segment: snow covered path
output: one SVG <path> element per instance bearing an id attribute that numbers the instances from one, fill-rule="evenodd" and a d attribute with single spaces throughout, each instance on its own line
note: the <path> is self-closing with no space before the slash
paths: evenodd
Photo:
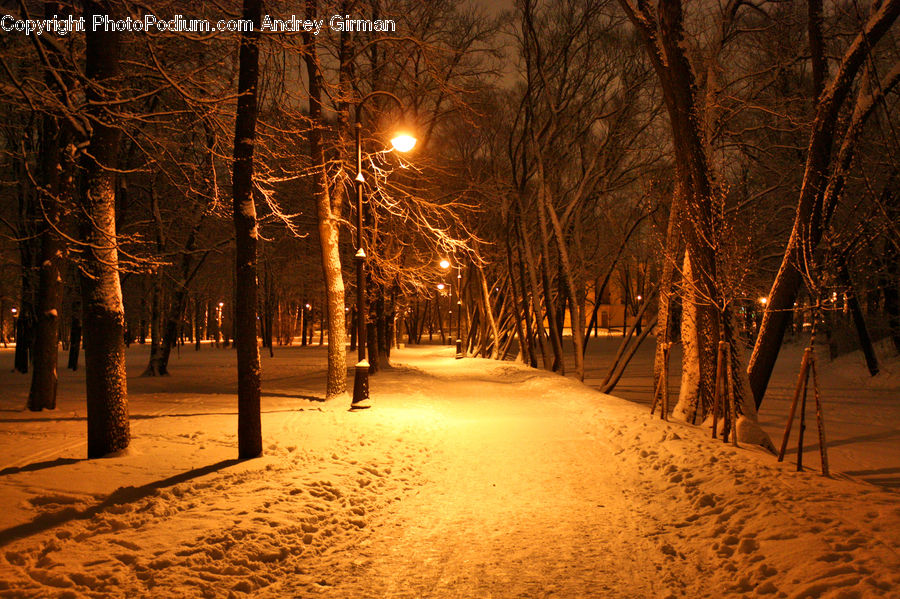
<path id="1" fill-rule="evenodd" d="M 645 407 L 600 394 L 576 382 L 514 364 L 472 359 L 453 361 L 449 347 L 399 350 L 394 361 L 401 365 L 372 378 L 373 409 L 350 414 L 346 403 L 308 401 L 324 384 L 308 350 L 283 350 L 275 361 L 264 362 L 264 429 L 266 457 L 236 463 L 234 397 L 228 392 L 231 351 L 184 353 L 184 366 L 169 379 L 129 379 L 135 440 L 127 455 L 90 462 L 81 460 L 84 423 L 78 412 L 77 376 L 67 375 L 59 411 L 37 417 L 21 410 L 22 381 L 10 380 L 0 431 L 0 501 L 13 508 L 0 515 L 0 596 L 423 597 L 900 597 L 900 495 L 848 480 L 829 480 L 793 469 L 754 449 L 737 449 L 709 439 L 700 428 L 648 419 Z"/>

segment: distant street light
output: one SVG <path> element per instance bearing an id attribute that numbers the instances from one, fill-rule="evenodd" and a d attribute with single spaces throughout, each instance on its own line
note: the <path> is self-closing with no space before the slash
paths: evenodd
<path id="1" fill-rule="evenodd" d="M 461 359 L 465 356 L 462 349 L 461 332 L 462 302 L 461 301 L 461 263 L 457 260 L 457 281 L 456 288 L 457 304 L 456 315 L 457 319 L 456 342 L 456 350 L 455 359 Z"/>
<path id="2" fill-rule="evenodd" d="M 767 297 L 760 297 L 758 302 L 764 306 L 766 305 L 768 301 Z"/>
<path id="3" fill-rule="evenodd" d="M 215 345 L 219 346 L 222 324 L 222 315 L 224 304 L 224 302 L 218 302 L 217 319 L 217 329 L 216 334 Z"/>
<path id="4" fill-rule="evenodd" d="M 362 153 L 361 130 L 362 111 L 366 102 L 376 96 L 382 96 L 394 100 L 403 109 L 402 102 L 394 95 L 385 91 L 376 90 L 363 97 L 356 105 L 355 115 L 356 161 L 357 173 L 355 178 L 357 197 L 356 206 L 357 210 L 356 243 L 357 251 L 354 257 L 356 264 L 357 296 L 357 340 L 358 360 L 355 366 L 354 385 L 351 409 L 362 409 L 370 407 L 369 398 L 369 364 L 366 358 L 366 294 L 365 263 L 367 257 L 363 242 L 364 238 L 363 233 L 363 185 L 365 181 L 362 168 Z M 393 148 L 400 152 L 407 152 L 415 146 L 417 139 L 405 132 L 396 135 L 391 141 Z"/>
<path id="5" fill-rule="evenodd" d="M 455 286 L 456 298 L 456 318 L 457 322 L 455 343 L 456 349 L 455 359 L 460 359 L 464 357 L 462 350 L 461 333 L 461 312 L 462 308 L 461 297 L 461 265 L 458 261 L 457 266 L 457 282 Z M 441 268 L 446 270 L 450 268 L 451 264 L 447 258 L 441 260 L 439 264 Z M 453 310 L 450 310 L 450 329 L 452 334 L 453 326 Z M 439 289 L 443 289 L 443 285 L 439 285 Z M 451 296 L 450 301 L 453 301 Z"/>

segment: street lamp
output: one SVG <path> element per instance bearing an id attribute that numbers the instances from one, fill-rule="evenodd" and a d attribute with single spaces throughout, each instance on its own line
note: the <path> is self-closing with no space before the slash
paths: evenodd
<path id="1" fill-rule="evenodd" d="M 456 298 L 456 317 L 457 321 L 456 325 L 456 337 L 455 341 L 456 351 L 455 358 L 460 359 L 464 357 L 462 349 L 461 334 L 461 311 L 462 307 L 461 302 L 461 265 L 458 261 L 457 266 L 457 281 L 455 286 Z M 439 264 L 442 269 L 449 269 L 451 265 L 450 261 L 446 259 L 442 259 Z M 451 334 L 452 332 L 452 318 L 453 312 L 451 309 L 450 313 L 451 317 L 450 324 Z"/>
<path id="2" fill-rule="evenodd" d="M 403 153 L 411 151 L 415 146 L 417 142 L 417 138 L 405 133 L 398 133 L 391 141 L 392 146 L 395 150 Z"/>
<path id="3" fill-rule="evenodd" d="M 18 332 L 17 328 L 18 308 L 12 308 L 11 310 L 13 322 L 12 335 L 14 341 L 18 344 Z"/>
<path id="4" fill-rule="evenodd" d="M 457 306 L 456 317 L 457 315 L 456 346 L 456 359 L 461 359 L 465 356 L 462 349 L 461 332 L 462 303 L 461 300 L 461 264 L 457 261 L 457 282 L 456 286 Z"/>
<path id="5" fill-rule="evenodd" d="M 222 324 L 222 315 L 224 304 L 224 302 L 218 302 L 217 319 L 217 327 L 215 344 L 218 348 L 220 341 L 221 332 Z"/>
<path id="6" fill-rule="evenodd" d="M 365 180 L 362 169 L 361 115 L 363 107 L 368 100 L 376 96 L 382 96 L 392 99 L 403 109 L 402 102 L 394 95 L 388 92 L 378 90 L 370 93 L 361 99 L 356 105 L 355 119 L 356 162 L 357 172 L 355 179 L 357 196 L 356 251 L 354 258 L 356 265 L 357 293 L 357 350 L 358 360 L 355 366 L 353 395 L 351 402 L 351 409 L 364 409 L 370 407 L 369 396 L 369 364 L 366 358 L 366 291 L 365 264 L 367 256 L 363 243 L 363 187 Z M 405 132 L 396 135 L 391 141 L 392 147 L 398 152 L 407 152 L 415 146 L 416 138 Z"/>
<path id="7" fill-rule="evenodd" d="M 445 258 L 440 260 L 439 265 L 441 269 L 446 270 L 450 269 L 450 261 Z M 453 312 L 451 308 L 449 311 L 449 332 L 451 336 L 452 334 L 453 324 L 452 320 L 453 316 Z M 442 282 L 441 284 L 438 284 L 438 289 L 443 290 L 445 286 Z M 452 295 L 448 299 L 448 307 L 452 301 Z M 440 309 L 440 305 L 438 302 L 438 314 L 441 315 Z M 452 294 L 452 288 L 450 293 Z M 441 318 L 442 322 L 442 317 L 438 316 Z"/>

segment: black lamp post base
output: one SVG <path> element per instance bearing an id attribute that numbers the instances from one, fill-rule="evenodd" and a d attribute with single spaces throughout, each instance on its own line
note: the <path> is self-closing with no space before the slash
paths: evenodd
<path id="1" fill-rule="evenodd" d="M 361 366 L 357 365 L 355 369 L 353 397 L 352 395 L 351 410 L 365 409 L 371 407 L 369 392 L 369 383 L 368 378 L 369 370 L 368 365 Z"/>
<path id="2" fill-rule="evenodd" d="M 461 339 L 457 339 L 456 342 L 456 353 L 455 358 L 457 359 L 461 359 L 465 356 L 464 355 L 462 351 L 462 344 Z"/>

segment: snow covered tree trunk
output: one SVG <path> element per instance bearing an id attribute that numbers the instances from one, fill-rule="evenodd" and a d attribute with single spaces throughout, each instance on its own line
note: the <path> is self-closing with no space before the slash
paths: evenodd
<path id="1" fill-rule="evenodd" d="M 675 261 L 681 253 L 681 245 L 677 225 L 677 201 L 681 194 L 677 189 L 673 196 L 667 228 L 666 245 L 663 251 L 662 262 L 660 269 L 660 282 L 657 315 L 656 343 L 654 359 L 654 380 L 653 389 L 658 389 L 663 377 L 663 371 L 666 367 L 664 353 L 664 345 L 671 341 L 673 323 L 672 310 L 676 292 L 675 288 L 677 272 Z"/>
<path id="2" fill-rule="evenodd" d="M 340 207 L 342 202 L 341 188 L 334 188 L 335 198 L 330 196 L 321 128 L 325 124 L 322 115 L 322 79 L 314 37 L 310 34 L 303 34 L 307 49 L 304 57 L 309 83 L 310 115 L 315 123 L 309 134 L 310 155 L 314 170 L 313 177 L 314 193 L 325 288 L 329 336 L 328 345 L 328 368 L 326 388 L 326 400 L 347 393 L 345 288 L 342 273 L 339 246 Z M 307 0 L 307 18 L 315 18 L 317 1 Z"/>
<path id="3" fill-rule="evenodd" d="M 737 334 L 739 328 L 737 316 L 728 306 L 721 317 L 722 336 L 724 340 L 730 344 L 729 358 L 731 363 L 730 382 L 735 405 L 737 438 L 742 442 L 761 446 L 775 454 L 775 448 L 770 438 L 759 426 L 757 409 L 751 391 L 747 372 L 745 368 L 744 343 Z M 709 415 L 709 410 L 705 413 Z"/>
<path id="4" fill-rule="evenodd" d="M 490 293 L 484 273 L 480 264 L 475 263 L 481 285 L 482 298 L 488 326 L 493 337 L 493 342 L 491 354 L 491 359 L 498 359 L 499 353 L 500 334 L 490 301 Z M 461 310 L 458 309 L 457 318 L 461 318 Z M 458 304 L 458 308 L 461 308 L 461 304 Z"/>
<path id="5" fill-rule="evenodd" d="M 109 89 L 109 82 L 118 75 L 120 33 L 88 29 L 85 33 L 86 48 L 85 75 L 94 85 L 87 86 L 88 111 L 91 115 L 92 129 L 89 146 L 84 158 L 83 192 L 79 198 L 84 216 L 81 224 L 82 240 L 85 244 L 80 280 L 82 290 L 86 393 L 87 399 L 88 458 L 97 458 L 126 448 L 130 440 L 125 362 L 124 313 L 119 275 L 115 215 L 115 167 L 119 150 L 120 130 L 111 122 L 104 103 L 108 98 L 103 90 Z M 110 14 L 110 3 L 90 1 L 85 2 L 85 12 L 89 21 L 96 14 Z"/>
<path id="6" fill-rule="evenodd" d="M 260 360 L 257 342 L 257 299 L 258 295 L 257 262 L 258 227 L 253 192 L 254 150 L 256 131 L 259 66 L 259 29 L 261 17 L 261 0 L 243 0 L 243 19 L 254 22 L 254 30 L 241 32 L 239 57 L 238 100 L 235 128 L 233 179 L 233 218 L 235 229 L 235 260 L 234 341 L 237 352 L 238 386 L 238 431 L 239 457 L 243 459 L 256 457 L 262 454 L 260 403 L 261 386 Z"/>
<path id="7" fill-rule="evenodd" d="M 699 105 L 694 71 L 686 52 L 683 9 L 681 1 L 660 2 L 655 16 L 646 3 L 634 3 L 630 0 L 619 0 L 641 37 L 660 81 L 672 132 L 679 197 L 676 201 L 679 231 L 683 237 L 690 260 L 690 278 L 685 276 L 682 289 L 690 289 L 691 297 L 684 301 L 683 341 L 696 339 L 696 354 L 688 357 L 689 348 L 685 348 L 684 375 L 693 378 L 694 370 L 698 373 L 695 397 L 691 395 L 693 383 L 681 389 L 688 394 L 679 400 L 678 414 L 692 416 L 689 408 L 704 410 L 711 404 L 714 395 L 717 347 L 721 335 L 727 339 L 729 327 L 721 321 L 728 319 L 727 298 L 723 298 L 718 286 L 716 257 L 719 215 L 712 200 L 717 193 L 701 130 L 702 112 Z M 743 433 L 745 442 L 757 442 L 767 438 L 753 421 L 748 420 L 748 426 L 738 428 L 739 438 Z M 733 370 L 738 374 L 742 369 L 738 367 Z"/>
<path id="8" fill-rule="evenodd" d="M 701 380 L 697 316 L 697 305 L 696 290 L 694 286 L 689 253 L 685 251 L 682 272 L 682 305 L 681 328 L 680 333 L 683 351 L 681 384 L 678 400 L 673 411 L 673 417 L 688 422 L 693 422 L 701 401 Z"/>

